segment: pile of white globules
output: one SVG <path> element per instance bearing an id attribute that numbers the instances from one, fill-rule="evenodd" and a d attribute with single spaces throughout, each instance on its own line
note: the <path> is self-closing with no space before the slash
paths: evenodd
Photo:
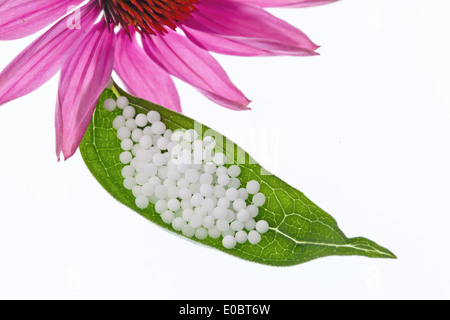
<path id="1" fill-rule="evenodd" d="M 122 172 L 124 187 L 133 193 L 137 208 L 145 209 L 152 204 L 164 223 L 171 225 L 173 229 L 190 238 L 195 237 L 201 241 L 209 237 L 215 239 L 222 237 L 222 243 L 225 248 L 232 249 L 239 243 L 258 244 L 261 239 L 261 235 L 269 230 L 269 224 L 263 220 L 256 221 L 259 209 L 266 201 L 265 195 L 259 192 L 260 185 L 255 179 L 242 188 L 239 178 L 242 169 L 236 165 L 226 166 L 226 155 L 214 151 L 216 144 L 214 137 L 208 136 L 201 139 L 196 131 L 192 130 L 171 132 L 161 120 L 160 114 L 154 110 L 144 114 L 136 114 L 135 108 L 130 106 L 127 97 L 120 97 L 116 100 L 108 98 L 104 103 L 105 110 L 112 111 L 118 107 L 124 112 L 113 120 L 113 126 L 121 143 L 122 152 L 119 161 L 124 165 Z"/>

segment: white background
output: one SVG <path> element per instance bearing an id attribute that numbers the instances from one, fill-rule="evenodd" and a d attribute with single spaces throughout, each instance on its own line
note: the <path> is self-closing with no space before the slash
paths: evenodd
<path id="1" fill-rule="evenodd" d="M 347 0 L 333 5 L 307 9 L 278 9 L 271 12 L 299 27 L 321 46 L 319 58 L 249 58 L 217 56 L 236 84 L 253 100 L 251 112 L 233 112 L 213 104 L 187 85 L 177 81 L 186 114 L 220 131 L 239 144 L 271 171 L 297 188 L 337 219 L 341 228 L 349 237 L 366 236 L 398 254 L 399 260 L 376 260 L 360 257 L 328 257 L 290 268 L 275 268 L 247 262 L 184 240 L 164 231 L 113 200 L 91 176 L 78 154 L 67 162 L 57 163 L 55 158 L 53 121 L 57 86 L 57 77 L 36 92 L 0 107 L 0 298 L 177 299 L 387 299 L 450 298 L 449 230 L 450 226 L 450 69 L 449 19 L 450 5 L 447 0 Z M 0 44 L 1 69 L 35 37 Z"/>

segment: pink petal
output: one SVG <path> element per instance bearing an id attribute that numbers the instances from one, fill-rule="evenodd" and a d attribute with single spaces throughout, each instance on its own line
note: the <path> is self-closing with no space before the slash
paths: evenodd
<path id="1" fill-rule="evenodd" d="M 216 60 L 206 51 L 192 43 L 185 37 L 170 30 L 169 33 L 162 36 L 156 36 L 149 38 L 143 39 L 144 48 L 148 55 L 165 70 L 170 74 L 190 84 L 196 88 L 209 99 L 221 105 L 234 110 L 248 110 L 247 106 L 250 102 L 232 83 L 226 73 Z"/>
<path id="2" fill-rule="evenodd" d="M 226 54 L 243 55 L 289 55 L 304 56 L 317 55 L 315 51 L 318 47 L 301 31 L 284 21 L 275 17 L 259 7 L 230 0 L 210 0 L 198 3 L 198 11 L 194 13 L 192 19 L 187 20 L 183 29 L 188 37 L 198 45 L 207 50 Z"/>
<path id="3" fill-rule="evenodd" d="M 80 13 L 83 20 L 82 29 L 68 29 L 65 17 L 54 26 L 36 40 L 17 56 L 0 74 L 0 105 L 25 95 L 33 91 L 38 88 L 54 76 L 61 68 L 67 58 L 90 29 L 100 13 L 98 6 L 94 3 L 90 3 L 82 8 Z"/>
<path id="4" fill-rule="evenodd" d="M 318 6 L 322 5 L 329 4 L 339 1 L 340 0 L 234 0 L 237 1 L 255 5 L 262 7 L 281 7 L 302 8 L 307 7 Z"/>
<path id="5" fill-rule="evenodd" d="M 155 62 L 147 56 L 142 48 L 136 41 L 133 33 L 133 41 L 122 29 L 118 34 L 116 49 L 115 65 L 114 69 L 124 82 L 129 92 L 134 95 L 181 113 L 181 105 L 179 96 L 174 83 L 169 74 L 158 66 Z"/>
<path id="6" fill-rule="evenodd" d="M 86 36 L 61 70 L 61 75 L 57 102 L 55 122 L 56 130 L 56 147 L 58 160 L 62 151 L 66 160 L 73 155 L 77 149 L 84 135 L 91 120 L 98 98 L 110 80 L 114 64 L 115 40 L 116 40 L 114 32 L 110 32 L 106 23 L 103 21 L 94 26 Z"/>
<path id="7" fill-rule="evenodd" d="M 13 0 L 0 3 L 0 40 L 9 40 L 18 39 L 32 34 L 44 28 L 54 22 L 61 17 L 68 13 L 67 10 L 72 6 L 77 6 L 84 0 L 60 0 L 56 1 L 40 0 Z"/>

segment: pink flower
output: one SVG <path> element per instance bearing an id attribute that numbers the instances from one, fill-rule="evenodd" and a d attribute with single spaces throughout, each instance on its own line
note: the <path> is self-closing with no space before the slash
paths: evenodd
<path id="1" fill-rule="evenodd" d="M 235 87 L 219 64 L 207 51 L 240 56 L 267 56 L 282 55 L 305 56 L 315 55 L 318 47 L 301 31 L 268 13 L 261 7 L 305 7 L 331 3 L 338 0 L 90 0 L 82 6 L 83 0 L 0 0 L 0 40 L 12 40 L 30 35 L 46 27 L 60 18 L 50 29 L 38 38 L 16 57 L 0 74 L 0 105 L 25 95 L 37 89 L 61 70 L 56 110 L 56 149 L 59 160 L 61 151 L 66 159 L 73 155 L 81 142 L 92 116 L 98 97 L 109 82 L 113 69 L 120 76 L 130 93 L 180 112 L 180 100 L 171 76 L 176 77 L 190 84 L 211 100 L 225 107 L 235 110 L 246 110 L 249 100 Z M 143 47 L 136 41 L 137 33 L 141 36 Z M 184 35 L 176 32 L 177 27 L 183 31 Z M 66 16 L 68 9 L 73 10 Z"/>

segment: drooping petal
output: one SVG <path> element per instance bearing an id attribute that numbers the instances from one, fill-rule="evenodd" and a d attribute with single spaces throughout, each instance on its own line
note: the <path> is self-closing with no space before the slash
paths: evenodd
<path id="1" fill-rule="evenodd" d="M 18 39 L 32 34 L 44 28 L 54 22 L 61 17 L 68 13 L 68 10 L 73 6 L 77 6 L 84 0 L 58 0 L 54 1 L 42 0 L 13 0 L 9 1 L 4 1 L 0 3 L 0 40 L 9 40 Z"/>
<path id="2" fill-rule="evenodd" d="M 288 55 L 303 56 L 318 55 L 315 51 L 318 48 L 303 32 L 259 7 L 231 0 L 208 0 L 198 4 L 198 11 L 193 14 L 192 18 L 187 20 L 183 29 L 188 37 L 198 45 L 207 50 L 220 53 L 246 56 L 253 55 Z"/>
<path id="3" fill-rule="evenodd" d="M 340 0 L 235 0 L 237 1 L 255 5 L 262 7 L 283 7 L 300 8 L 318 6 L 322 5 L 329 4 L 339 1 Z"/>
<path id="4" fill-rule="evenodd" d="M 37 89 L 55 75 L 61 68 L 66 59 L 70 55 L 90 29 L 100 13 L 99 9 L 95 3 L 92 2 L 81 9 L 80 14 L 82 18 L 82 25 L 81 29 L 68 29 L 66 19 L 64 18 L 30 45 L 15 58 L 0 74 L 0 105 L 25 95 Z"/>
<path id="5" fill-rule="evenodd" d="M 192 85 L 208 98 L 213 101 L 221 105 L 234 110 L 248 110 L 248 105 L 250 101 L 233 84 L 226 73 L 220 65 L 208 52 L 194 44 L 185 37 L 170 30 L 167 34 L 143 39 L 144 48 L 147 54 L 159 65 L 170 74 Z"/>
<path id="6" fill-rule="evenodd" d="M 55 121 L 56 133 L 56 147 L 58 160 L 62 151 L 66 160 L 73 155 L 77 149 L 84 135 L 91 120 L 98 98 L 110 80 L 114 64 L 115 40 L 116 40 L 114 32 L 110 32 L 106 23 L 103 21 L 94 26 L 89 32 L 62 68 L 57 101 Z"/>
<path id="7" fill-rule="evenodd" d="M 114 69 L 125 84 L 129 92 L 134 95 L 181 113 L 181 105 L 179 96 L 174 83 L 169 74 L 158 66 L 144 51 L 136 41 L 134 33 L 131 39 L 122 29 L 118 34 L 117 39 L 115 64 Z"/>

